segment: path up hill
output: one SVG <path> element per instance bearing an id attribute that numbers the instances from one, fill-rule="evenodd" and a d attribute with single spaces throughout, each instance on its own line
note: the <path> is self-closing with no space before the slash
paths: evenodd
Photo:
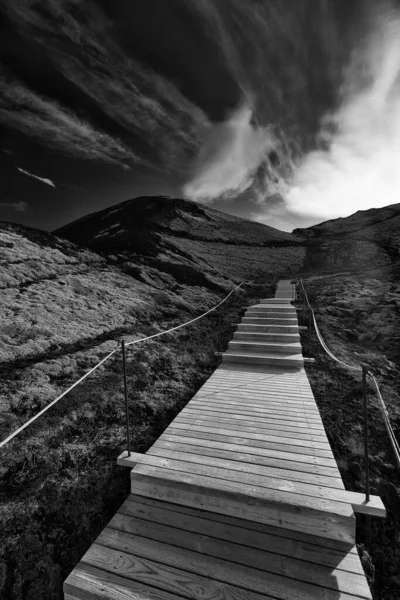
<path id="1" fill-rule="evenodd" d="M 385 207 L 356 212 L 348 217 L 326 221 L 308 228 L 296 229 L 291 233 L 306 240 L 307 248 L 306 266 L 311 269 L 321 269 L 344 268 L 358 271 L 363 268 L 389 266 L 397 264 L 400 259 L 400 204 L 395 204 Z"/>
<path id="2" fill-rule="evenodd" d="M 208 278 L 223 276 L 236 279 L 252 279 L 256 273 L 281 273 L 300 265 L 304 253 L 302 240 L 290 234 L 268 226 L 244 219 L 186 200 L 160 196 L 135 198 L 84 217 L 55 231 L 57 235 L 100 252 L 116 256 L 119 263 L 126 261 L 126 267 L 144 281 L 148 281 L 152 269 L 173 275 L 177 282 L 201 284 L 205 273 Z"/>

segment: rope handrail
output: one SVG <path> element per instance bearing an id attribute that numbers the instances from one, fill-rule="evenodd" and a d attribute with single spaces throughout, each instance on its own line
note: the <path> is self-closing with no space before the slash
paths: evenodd
<path id="1" fill-rule="evenodd" d="M 201 315 L 184 323 L 165 331 L 142 338 L 126 343 L 126 347 L 148 340 L 170 333 L 190 324 L 203 318 L 212 312 L 220 307 L 237 289 L 242 288 L 240 287 L 246 283 L 242 282 L 237 286 L 218 304 Z"/>
<path id="2" fill-rule="evenodd" d="M 6 438 L 0 442 L 0 449 L 3 447 L 42 415 L 84 380 L 117 352 L 118 348 L 112 351 L 66 390 L 42 409 L 35 415 Z M 237 286 L 219 303 L 201 315 L 184 323 L 165 331 L 130 342 L 125 344 L 125 346 L 129 346 L 164 335 L 188 325 L 206 316 L 215 310 L 216 310 L 237 290 L 247 283 L 246 282 L 242 282 Z"/>
<path id="3" fill-rule="evenodd" d="M 20 433 L 27 427 L 43 414 L 66 395 L 74 388 L 85 379 L 98 368 L 114 354 L 118 351 L 115 349 L 111 352 L 91 369 L 84 375 L 61 394 L 42 409 L 35 415 L 24 424 L 2 441 L 0 443 L 0 449 Z"/>
<path id="4" fill-rule="evenodd" d="M 341 364 L 353 370 L 361 371 L 362 369 L 361 367 L 351 366 L 337 358 L 329 349 L 323 339 L 318 327 L 316 320 L 314 311 L 309 302 L 307 293 L 304 287 L 302 279 L 300 281 L 305 297 L 307 304 L 312 314 L 315 328 L 318 338 L 323 348 L 332 359 Z"/>
<path id="5" fill-rule="evenodd" d="M 400 469 L 400 447 L 395 436 L 393 429 L 390 422 L 390 418 L 376 379 L 373 374 L 369 372 L 368 374 L 372 378 L 375 385 L 379 401 L 381 406 L 381 410 L 384 418 L 384 423 L 388 433 L 394 452 L 397 463 Z"/>
<path id="6" fill-rule="evenodd" d="M 375 386 L 384 420 L 384 422 L 395 456 L 397 463 L 400 469 L 400 446 L 397 441 L 390 421 L 390 417 L 381 393 L 376 379 L 372 373 L 367 368 L 366 374 L 372 378 Z M 352 370 L 363 371 L 362 367 L 356 367 L 346 364 L 335 356 L 326 345 L 319 330 L 315 317 L 314 311 L 309 302 L 308 297 L 301 278 L 300 281 L 305 297 L 308 306 L 312 314 L 316 333 L 321 345 L 328 355 L 337 362 Z"/>

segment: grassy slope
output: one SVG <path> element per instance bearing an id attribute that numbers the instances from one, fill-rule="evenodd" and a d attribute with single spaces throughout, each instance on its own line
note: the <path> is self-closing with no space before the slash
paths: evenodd
<path id="1" fill-rule="evenodd" d="M 305 262 L 306 268 L 313 271 L 343 269 L 359 273 L 367 271 L 371 267 L 381 266 L 385 268 L 400 261 L 400 203 L 383 208 L 360 211 L 346 218 L 330 220 L 306 229 L 295 229 L 293 233 L 307 240 L 307 256 Z"/>
<path id="2" fill-rule="evenodd" d="M 338 358 L 351 365 L 367 364 L 377 378 L 391 417 L 392 424 L 398 434 L 400 426 L 400 357 L 399 353 L 400 327 L 400 312 L 396 302 L 400 301 L 399 272 L 385 274 L 378 270 L 370 276 L 347 276 L 309 278 L 304 282 L 322 334 L 328 346 Z M 369 429 L 370 443 L 370 473 L 371 491 L 382 496 L 389 513 L 386 520 L 372 519 L 371 544 L 369 548 L 372 564 L 363 546 L 366 542 L 365 521 L 358 517 L 358 539 L 363 563 L 370 580 L 375 600 L 398 600 L 400 592 L 400 477 L 396 472 L 394 459 L 372 385 L 368 391 L 370 411 Z M 363 492 L 364 485 L 362 387 L 360 374 L 340 366 L 324 353 L 313 333 L 312 340 L 312 354 L 316 359 L 315 365 L 307 368 L 313 391 L 318 403 L 331 444 L 347 489 Z M 303 335 L 304 353 L 308 353 L 309 343 L 308 332 Z"/>

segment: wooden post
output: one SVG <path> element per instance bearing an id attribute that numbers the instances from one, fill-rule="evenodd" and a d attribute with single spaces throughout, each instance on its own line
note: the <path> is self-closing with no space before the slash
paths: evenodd
<path id="1" fill-rule="evenodd" d="M 129 411 L 128 401 L 127 380 L 126 357 L 125 344 L 125 340 L 122 340 L 121 344 L 122 348 L 123 369 L 124 383 L 125 406 L 126 422 L 126 426 L 127 446 L 128 458 L 131 454 L 130 441 L 130 434 Z"/>

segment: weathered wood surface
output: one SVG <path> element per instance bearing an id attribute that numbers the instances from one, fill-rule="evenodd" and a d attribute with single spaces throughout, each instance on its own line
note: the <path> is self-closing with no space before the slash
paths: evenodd
<path id="1" fill-rule="evenodd" d="M 65 600 L 128 600 L 169 600 L 176 598 L 243 600 L 274 599 L 291 600 L 372 598 L 354 545 L 355 529 L 354 507 L 363 506 L 363 496 L 345 491 L 304 368 L 300 348 L 296 312 L 290 303 L 293 293 L 290 282 L 279 282 L 276 298 L 263 300 L 260 304 L 247 309 L 251 324 L 241 325 L 237 331 L 247 342 L 238 348 L 236 336 L 229 350 L 234 362 L 223 362 L 145 455 L 120 456 L 119 463 L 131 467 L 131 495 L 65 582 Z M 369 506 L 364 508 L 370 514 L 383 513 L 380 499 L 372 498 Z M 260 356 L 265 351 L 266 360 L 251 363 L 252 343 Z M 287 356 L 296 358 L 287 364 Z M 287 343 L 288 353 L 281 349 Z M 240 363 L 243 353 L 249 355 Z M 274 361 L 267 359 L 274 352 Z"/>

